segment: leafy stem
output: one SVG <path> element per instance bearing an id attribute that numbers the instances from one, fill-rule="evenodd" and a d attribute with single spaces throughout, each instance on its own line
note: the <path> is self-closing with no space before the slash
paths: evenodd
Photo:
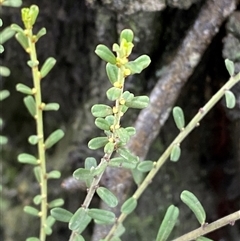
<path id="1" fill-rule="evenodd" d="M 133 198 L 137 200 L 142 194 L 151 182 L 154 177 L 162 166 L 167 160 L 171 153 L 173 146 L 177 144 L 177 145 L 181 143 L 188 135 L 193 129 L 199 125 L 199 123 L 203 118 L 212 108 L 225 94 L 226 91 L 230 89 L 236 84 L 240 81 L 240 73 L 236 75 L 231 77 L 227 83 L 207 102 L 205 106 L 201 108 L 198 112 L 185 128 L 182 129 L 182 130 L 165 151 L 162 155 L 154 164 L 153 168 L 148 174 L 144 180 L 137 189 L 133 195 Z M 128 214 L 124 213 L 122 213 L 119 217 L 115 224 L 113 226 L 104 240 L 109 241 L 120 224 L 124 221 Z"/>
<path id="2" fill-rule="evenodd" d="M 32 73 L 34 86 L 33 93 L 34 91 L 36 113 L 35 117 L 36 123 L 36 128 L 38 140 L 38 154 L 40 169 L 41 170 L 40 174 L 41 202 L 41 209 L 40 214 L 41 221 L 40 236 L 40 240 L 45 240 L 46 236 L 44 225 L 46 224 L 47 214 L 47 179 L 46 166 L 45 153 L 44 142 L 43 119 L 43 110 L 42 106 L 41 87 L 41 80 L 38 67 L 38 63 L 36 49 L 35 41 L 33 37 L 32 29 L 30 28 L 25 30 L 28 41 L 29 48 L 27 50 L 30 56 L 30 58 L 33 64 L 31 68 L 32 68 Z"/>

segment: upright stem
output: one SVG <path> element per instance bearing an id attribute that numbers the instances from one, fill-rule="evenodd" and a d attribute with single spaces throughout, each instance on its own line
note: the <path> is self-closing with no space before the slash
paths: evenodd
<path id="1" fill-rule="evenodd" d="M 36 107 L 36 114 L 35 118 L 36 122 L 36 127 L 37 135 L 39 139 L 38 144 L 38 155 L 40 168 L 41 172 L 40 177 L 41 175 L 40 189 L 41 187 L 41 210 L 39 214 L 41 220 L 40 223 L 40 241 L 45 241 L 46 238 L 45 227 L 47 216 L 47 178 L 46 167 L 45 152 L 44 143 L 43 120 L 43 111 L 41 105 L 42 107 L 41 86 L 41 78 L 39 74 L 37 56 L 35 43 L 32 32 L 32 29 L 28 29 L 27 36 L 28 37 L 29 51 L 30 58 L 32 62 L 32 73 L 34 85 L 34 92 Z"/>

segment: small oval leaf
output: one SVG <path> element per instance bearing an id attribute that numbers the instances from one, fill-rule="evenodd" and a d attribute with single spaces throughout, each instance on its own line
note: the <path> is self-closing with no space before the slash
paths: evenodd
<path id="1" fill-rule="evenodd" d="M 128 42 L 132 42 L 134 37 L 134 34 L 132 30 L 130 29 L 123 29 L 125 30 L 121 31 L 120 38 L 120 42 L 123 38 Z"/>
<path id="2" fill-rule="evenodd" d="M 43 109 L 45 111 L 58 111 L 60 107 L 61 106 L 57 103 L 49 103 L 45 105 Z"/>
<path id="3" fill-rule="evenodd" d="M 173 108 L 173 115 L 175 123 L 179 130 L 182 131 L 185 125 L 185 120 L 183 110 L 179 107 L 177 106 Z"/>
<path id="4" fill-rule="evenodd" d="M 116 167 L 122 167 L 128 169 L 132 169 L 136 168 L 137 163 L 135 162 L 133 162 L 129 161 L 122 157 L 115 157 L 117 158 L 112 158 L 109 163 L 109 166 Z"/>
<path id="5" fill-rule="evenodd" d="M 103 104 L 95 104 L 97 105 L 93 105 L 92 109 L 91 107 L 91 112 L 94 117 L 105 117 L 109 115 L 113 114 L 113 111 L 111 107 Z"/>
<path id="6" fill-rule="evenodd" d="M 50 179 L 58 179 L 62 176 L 61 175 L 60 171 L 56 170 L 54 170 L 48 173 L 47 174 L 47 178 Z"/>
<path id="7" fill-rule="evenodd" d="M 103 187 L 99 187 L 96 191 L 98 195 L 108 206 L 113 207 L 117 206 L 118 202 L 118 200 L 116 196 L 110 191 L 107 188 Z"/>
<path id="8" fill-rule="evenodd" d="M 57 220 L 63 222 L 69 222 L 73 215 L 72 213 L 65 209 L 61 208 L 53 208 L 50 212 L 53 217 Z"/>
<path id="9" fill-rule="evenodd" d="M 36 106 L 34 98 L 32 96 L 28 96 L 24 98 L 24 103 L 28 110 L 30 114 L 34 117 L 35 117 L 36 113 Z"/>
<path id="10" fill-rule="evenodd" d="M 41 78 L 43 78 L 49 73 L 56 63 L 56 59 L 52 57 L 49 57 L 44 63 L 40 71 Z"/>
<path id="11" fill-rule="evenodd" d="M 82 168 L 80 168 L 76 169 L 73 173 L 73 177 L 77 179 L 78 180 L 84 180 L 84 181 L 88 179 L 93 177 L 93 176 L 90 171 L 90 170 Z"/>
<path id="12" fill-rule="evenodd" d="M 95 52 L 100 58 L 107 62 L 112 63 L 110 64 L 115 64 L 116 62 L 116 58 L 115 56 L 110 49 L 106 46 L 102 44 L 101 44 L 97 46 Z"/>
<path id="13" fill-rule="evenodd" d="M 104 153 L 110 154 L 113 153 L 113 152 L 115 148 L 115 144 L 112 142 L 108 142 L 104 147 Z"/>
<path id="14" fill-rule="evenodd" d="M 86 222 L 89 222 L 89 218 L 87 212 L 88 211 L 84 208 L 82 207 L 78 209 L 73 215 L 69 222 L 69 229 L 72 230 L 78 230 L 82 225 L 86 225 Z"/>
<path id="15" fill-rule="evenodd" d="M 34 94 L 32 92 L 32 89 L 27 86 L 23 84 L 20 83 L 16 85 L 16 90 L 24 94 L 30 95 Z"/>
<path id="16" fill-rule="evenodd" d="M 95 158 L 93 157 L 89 157 L 85 159 L 85 169 L 86 169 L 90 170 L 93 166 L 93 168 L 97 167 L 97 162 Z"/>
<path id="17" fill-rule="evenodd" d="M 179 160 L 181 153 L 181 149 L 179 145 L 177 144 L 175 144 L 172 149 L 171 151 L 170 158 L 171 161 L 175 162 Z"/>
<path id="18" fill-rule="evenodd" d="M 88 144 L 88 147 L 93 150 L 99 149 L 100 148 L 104 146 L 108 143 L 108 138 L 106 137 L 97 137 L 92 139 L 91 139 Z"/>
<path id="19" fill-rule="evenodd" d="M 153 166 L 153 161 L 147 160 L 145 161 L 143 161 L 138 164 L 137 169 L 141 172 L 148 172 L 152 169 L 154 165 Z"/>
<path id="20" fill-rule="evenodd" d="M 118 79 L 118 74 L 119 68 L 115 65 L 108 63 L 107 62 L 106 69 L 107 75 L 112 85 L 114 85 L 115 81 L 116 83 Z"/>
<path id="21" fill-rule="evenodd" d="M 18 32 L 15 36 L 16 39 L 24 49 L 25 51 L 27 50 L 29 46 L 28 44 L 28 40 L 25 34 L 24 34 L 20 32 Z"/>
<path id="22" fill-rule="evenodd" d="M 9 73 L 11 73 L 9 68 L 2 66 L 0 66 L 0 76 L 7 77 L 11 74 Z"/>
<path id="23" fill-rule="evenodd" d="M 179 210 L 176 206 L 172 205 L 167 209 L 167 211 L 162 222 L 157 235 L 156 241 L 166 241 L 171 233 L 178 219 L 179 214 Z"/>
<path id="24" fill-rule="evenodd" d="M 120 97 L 122 93 L 122 89 L 114 87 L 111 87 L 111 88 L 107 90 L 106 94 L 108 99 L 112 101 L 114 101 L 120 98 Z"/>
<path id="25" fill-rule="evenodd" d="M 23 154 L 18 155 L 18 160 L 20 163 L 24 163 L 33 165 L 37 165 L 38 163 L 38 161 L 36 157 L 32 155 L 25 153 L 21 153 Z"/>
<path id="26" fill-rule="evenodd" d="M 36 166 L 38 167 L 34 167 L 33 171 L 34 169 L 34 173 L 36 180 L 39 182 L 37 183 L 41 183 L 41 170 L 40 166 Z"/>
<path id="27" fill-rule="evenodd" d="M 225 65 L 227 69 L 230 76 L 233 76 L 234 74 L 234 64 L 231 60 L 227 59 L 225 59 Z"/>
<path id="28" fill-rule="evenodd" d="M 231 108 L 230 109 L 234 108 L 236 104 L 236 100 L 235 96 L 231 91 L 227 90 L 225 92 L 225 96 L 226 104 L 227 108 Z"/>
<path id="29" fill-rule="evenodd" d="M 64 134 L 64 132 L 60 129 L 57 130 L 50 134 L 50 135 L 46 140 L 44 144 L 45 144 L 45 149 L 49 149 L 50 148 L 59 141 L 63 138 Z"/>
<path id="30" fill-rule="evenodd" d="M 110 128 L 110 126 L 107 120 L 103 118 L 96 118 L 95 123 L 95 124 L 99 129 L 104 130 L 109 130 Z"/>
<path id="31" fill-rule="evenodd" d="M 147 96 L 135 96 L 137 97 L 133 97 L 131 101 L 126 101 L 125 105 L 130 108 L 133 108 L 142 109 L 147 107 L 149 103 L 149 97 Z"/>
<path id="32" fill-rule="evenodd" d="M 53 208 L 62 206 L 64 204 L 64 200 L 61 198 L 57 199 L 56 199 L 50 202 L 48 206 L 50 207 L 48 208 Z"/>
<path id="33" fill-rule="evenodd" d="M 102 223 L 103 224 L 111 224 L 115 222 L 116 218 L 114 213 L 110 211 L 99 209 L 93 208 L 88 210 L 88 215 L 94 219 Z"/>
<path id="34" fill-rule="evenodd" d="M 36 135 L 32 135 L 28 138 L 28 142 L 33 145 L 36 145 L 38 143 L 39 139 L 40 138 Z"/>
<path id="35" fill-rule="evenodd" d="M 24 208 L 24 212 L 25 212 L 31 215 L 35 216 L 39 216 L 39 210 L 36 209 L 36 208 L 29 206 L 25 206 Z"/>
<path id="36" fill-rule="evenodd" d="M 206 214 L 204 209 L 200 202 L 194 194 L 186 190 L 182 192 L 180 196 L 181 200 L 190 208 L 195 215 L 195 216 L 198 220 L 201 225 L 203 225 L 205 222 L 206 218 Z"/>
<path id="37" fill-rule="evenodd" d="M 132 198 L 127 199 L 123 204 L 121 207 L 121 212 L 125 214 L 129 214 L 134 211 L 134 210 L 137 206 L 137 201 L 134 197 L 130 197 Z"/>

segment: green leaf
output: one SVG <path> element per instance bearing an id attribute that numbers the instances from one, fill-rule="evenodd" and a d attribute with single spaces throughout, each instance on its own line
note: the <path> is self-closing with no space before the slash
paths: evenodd
<path id="1" fill-rule="evenodd" d="M 22 4 L 22 0 L 4 0 L 1 4 L 2 6 L 15 7 L 20 7 Z"/>
<path id="2" fill-rule="evenodd" d="M 122 148 L 118 148 L 117 151 L 119 154 L 127 160 L 133 162 L 133 163 L 137 163 L 139 160 L 140 159 L 136 156 L 130 153 L 129 150 L 125 149 L 127 148 L 120 147 Z"/>
<path id="3" fill-rule="evenodd" d="M 114 87 L 111 87 L 111 88 L 107 90 L 106 94 L 108 99 L 112 101 L 114 101 L 120 98 L 121 94 L 122 94 L 122 90 L 118 88 Z"/>
<path id="4" fill-rule="evenodd" d="M 2 66 L 0 66 L 0 75 L 4 77 L 8 77 L 10 74 L 10 69 L 6 67 Z"/>
<path id="5" fill-rule="evenodd" d="M 27 60 L 27 64 L 30 68 L 34 68 L 37 67 L 39 65 L 39 61 L 37 60 L 34 61 L 30 60 L 28 62 Z"/>
<path id="6" fill-rule="evenodd" d="M 88 210 L 88 215 L 94 219 L 101 222 L 103 224 L 111 224 L 115 222 L 116 220 L 115 214 L 113 212 L 105 210 L 92 208 Z"/>
<path id="7" fill-rule="evenodd" d="M 88 211 L 84 208 L 82 207 L 78 209 L 73 215 L 69 222 L 69 229 L 72 230 L 77 230 L 83 225 L 87 222 L 89 222 L 89 218 L 87 212 Z"/>
<path id="8" fill-rule="evenodd" d="M 139 186 L 142 182 L 145 176 L 145 174 L 141 172 L 136 168 L 131 170 L 134 182 Z"/>
<path id="9" fill-rule="evenodd" d="M 233 76 L 234 74 L 234 64 L 231 60 L 227 59 L 225 59 L 225 65 L 227 69 L 230 76 Z"/>
<path id="10" fill-rule="evenodd" d="M 110 128 L 110 126 L 107 120 L 103 118 L 99 118 L 101 117 L 97 118 L 96 117 L 95 124 L 99 129 L 104 130 L 109 130 Z"/>
<path id="11" fill-rule="evenodd" d="M 47 178 L 50 179 L 58 179 L 62 176 L 61 175 L 60 171 L 56 170 L 54 170 L 48 173 L 47 174 Z"/>
<path id="12" fill-rule="evenodd" d="M 137 169 L 141 172 L 149 172 L 154 166 L 152 161 L 145 160 L 147 161 L 143 161 L 138 164 Z"/>
<path id="13" fill-rule="evenodd" d="M 108 138 L 106 137 L 98 137 L 91 139 L 88 143 L 88 147 L 93 150 L 99 149 L 100 148 L 104 146 L 108 143 Z"/>
<path id="14" fill-rule="evenodd" d="M 86 169 L 90 170 L 93 166 L 93 168 L 97 167 L 97 162 L 95 158 L 93 157 L 89 157 L 85 159 L 85 169 Z"/>
<path id="15" fill-rule="evenodd" d="M 65 209 L 57 207 L 58 208 L 53 208 L 50 212 L 53 217 L 57 220 L 63 222 L 69 222 L 71 219 L 73 215 L 72 213 Z"/>
<path id="16" fill-rule="evenodd" d="M 206 218 L 206 214 L 204 209 L 200 202 L 194 194 L 186 190 L 182 192 L 180 196 L 181 200 L 190 208 L 195 215 L 195 216 L 198 220 L 201 225 L 203 225 L 205 222 Z"/>
<path id="17" fill-rule="evenodd" d="M 40 239 L 35 237 L 30 237 L 25 240 L 27 241 L 40 241 Z"/>
<path id="18" fill-rule="evenodd" d="M 137 163 L 136 162 L 132 162 L 122 157 L 114 157 L 116 158 L 112 158 L 109 163 L 109 166 L 116 167 L 122 167 L 128 169 L 132 169 L 136 168 Z"/>
<path id="19" fill-rule="evenodd" d="M 0 44 L 3 44 L 7 41 L 14 36 L 15 32 L 12 28 L 11 30 L 11 27 L 6 27 L 5 29 L 0 32 Z"/>
<path id="20" fill-rule="evenodd" d="M 135 95 L 129 92 L 130 91 L 127 91 L 123 92 L 122 98 L 127 102 L 131 102 L 133 100 L 134 96 Z"/>
<path id="21" fill-rule="evenodd" d="M 110 116 L 106 116 L 105 119 L 108 123 L 109 125 L 110 126 L 114 124 L 115 118 L 113 115 L 108 115 Z"/>
<path id="22" fill-rule="evenodd" d="M 43 78 L 49 73 L 56 63 L 56 59 L 52 57 L 49 57 L 44 63 L 40 71 L 41 78 Z"/>
<path id="23" fill-rule="evenodd" d="M 179 130 L 182 131 L 184 128 L 185 124 L 185 120 L 183 110 L 179 107 L 177 106 L 173 108 L 173 115 L 175 123 Z"/>
<path id="24" fill-rule="evenodd" d="M 147 107 L 149 103 L 149 97 L 147 96 L 135 96 L 137 97 L 133 97 L 131 101 L 129 103 L 128 101 L 124 104 L 128 107 L 133 108 L 142 109 Z"/>
<path id="25" fill-rule="evenodd" d="M 46 223 L 48 227 L 52 227 L 56 220 L 53 216 L 48 216 L 46 222 Z"/>
<path id="26" fill-rule="evenodd" d="M 16 24 L 11 24 L 11 26 L 10 26 L 13 31 L 24 34 L 24 32 L 23 28 Z"/>
<path id="27" fill-rule="evenodd" d="M 136 129 L 133 127 L 126 127 L 125 129 L 128 133 L 129 136 L 132 136 L 136 134 Z"/>
<path id="28" fill-rule="evenodd" d="M 28 44 L 28 40 L 25 34 L 24 34 L 20 32 L 18 32 L 15 36 L 16 39 L 24 49 L 25 51 L 27 50 L 29 46 Z"/>
<path id="29" fill-rule="evenodd" d="M 104 153 L 110 154 L 113 153 L 113 152 L 115 148 L 115 144 L 112 142 L 108 142 L 104 147 Z"/>
<path id="30" fill-rule="evenodd" d="M 120 129 L 116 129 L 116 131 L 115 131 L 121 142 L 125 144 L 126 143 L 130 140 L 130 136 L 128 132 L 125 128 L 118 128 Z"/>
<path id="31" fill-rule="evenodd" d="M 113 111 L 111 107 L 103 104 L 95 104 L 97 105 L 93 105 L 92 109 L 91 107 L 91 112 L 94 117 L 105 117 L 109 115 L 113 114 Z"/>
<path id="32" fill-rule="evenodd" d="M 142 70 L 149 66 L 149 65 L 151 61 L 149 57 L 150 56 L 144 55 L 143 55 L 139 57 L 133 61 L 131 61 L 126 64 L 125 65 L 126 68 L 130 69 L 132 75 L 133 74 L 138 74 L 142 72 Z"/>
<path id="33" fill-rule="evenodd" d="M 23 154 L 18 155 L 18 160 L 20 163 L 24 163 L 28 164 L 35 165 L 39 164 L 38 160 L 35 156 L 25 153 L 21 153 Z"/>
<path id="34" fill-rule="evenodd" d="M 45 105 L 43 109 L 45 111 L 55 111 L 59 110 L 60 106 L 58 103 L 49 103 Z"/>
<path id="35" fill-rule="evenodd" d="M 134 37 L 134 34 L 132 30 L 130 29 L 125 29 L 121 32 L 120 37 L 120 43 L 123 38 L 128 42 L 132 42 Z"/>
<path id="36" fill-rule="evenodd" d="M 96 191 L 99 197 L 110 207 L 116 207 L 118 203 L 118 200 L 116 196 L 110 191 L 107 188 L 103 187 L 99 187 Z"/>
<path id="37" fill-rule="evenodd" d="M 30 114 L 34 117 L 35 117 L 36 113 L 36 106 L 34 98 L 32 96 L 28 96 L 23 99 L 24 101 L 24 103 L 28 110 Z"/>
<path id="38" fill-rule="evenodd" d="M 107 62 L 108 62 L 112 64 L 116 64 L 116 58 L 114 54 L 112 52 L 107 46 L 101 44 L 97 46 L 95 52 L 100 58 Z"/>
<path id="39" fill-rule="evenodd" d="M 236 104 L 236 100 L 235 96 L 231 91 L 227 90 L 225 92 L 225 96 L 226 104 L 227 108 L 231 108 L 230 109 L 234 108 Z"/>
<path id="40" fill-rule="evenodd" d="M 61 198 L 57 199 L 56 199 L 50 202 L 48 206 L 50 207 L 48 208 L 53 208 L 61 206 L 64 204 L 64 200 Z"/>
<path id="41" fill-rule="evenodd" d="M 11 93 L 7 90 L 4 90 L 0 91 L 0 101 L 1 101 L 7 98 L 10 94 Z"/>
<path id="42" fill-rule="evenodd" d="M 41 195 L 36 195 L 33 200 L 33 201 L 35 205 L 39 205 L 41 203 L 42 199 L 43 199 Z"/>
<path id="43" fill-rule="evenodd" d="M 43 36 L 47 33 L 46 28 L 41 28 L 36 35 L 36 38 L 37 40 Z"/>
<path id="44" fill-rule="evenodd" d="M 41 183 L 41 170 L 40 166 L 36 166 L 38 167 L 34 167 L 33 171 L 34 169 L 34 173 L 36 180 L 39 182 L 37 183 Z"/>
<path id="45" fill-rule="evenodd" d="M 36 135 L 32 135 L 28 138 L 28 142 L 32 145 L 36 145 L 39 141 L 39 137 Z"/>
<path id="46" fill-rule="evenodd" d="M 46 234 L 47 236 L 48 234 L 48 236 L 52 234 L 52 230 L 51 227 L 50 227 L 46 225 L 44 225 L 44 230 Z"/>
<path id="47" fill-rule="evenodd" d="M 157 235 L 156 241 L 166 241 L 171 233 L 178 219 L 179 213 L 179 209 L 173 205 L 171 205 L 167 210 L 167 211 L 162 222 Z"/>
<path id="48" fill-rule="evenodd" d="M 137 206 L 137 201 L 134 197 L 130 197 L 132 198 L 127 199 L 123 204 L 121 207 L 121 212 L 128 215 L 128 214 L 132 213 Z"/>
<path id="49" fill-rule="evenodd" d="M 50 135 L 46 140 L 44 144 L 45 144 L 45 149 L 49 149 L 50 148 L 59 141 L 63 138 L 64 134 L 64 132 L 60 129 L 57 130 L 50 134 Z"/>
<path id="50" fill-rule="evenodd" d="M 32 89 L 27 86 L 23 84 L 20 83 L 16 85 L 16 90 L 24 94 L 31 95 L 33 94 Z"/>
<path id="51" fill-rule="evenodd" d="M 37 5 L 31 5 L 29 10 L 29 14 L 31 21 L 31 25 L 34 25 L 36 20 L 39 13 L 39 9 Z"/>
<path id="52" fill-rule="evenodd" d="M 103 173 L 105 170 L 108 164 L 109 163 L 106 162 L 102 163 L 95 168 L 91 168 L 90 173 L 91 171 L 92 176 L 97 176 Z"/>
<path id="53" fill-rule="evenodd" d="M 76 169 L 73 173 L 73 177 L 77 179 L 78 180 L 84 180 L 84 181 L 90 178 L 93 178 L 93 176 L 91 172 L 90 171 L 90 170 L 82 168 L 80 168 Z"/>
<path id="54" fill-rule="evenodd" d="M 107 75 L 112 85 L 114 85 L 115 81 L 116 83 L 118 79 L 118 74 L 119 68 L 115 65 L 108 63 L 107 62 L 106 69 Z"/>
<path id="55" fill-rule="evenodd" d="M 178 161 L 180 157 L 181 153 L 181 149 L 179 145 L 177 144 L 175 144 L 172 148 L 170 156 L 170 160 L 174 162 Z"/>
<path id="56" fill-rule="evenodd" d="M 24 212 L 25 212 L 31 215 L 35 216 L 39 216 L 39 210 L 36 209 L 36 208 L 29 206 L 25 206 L 24 208 Z"/>

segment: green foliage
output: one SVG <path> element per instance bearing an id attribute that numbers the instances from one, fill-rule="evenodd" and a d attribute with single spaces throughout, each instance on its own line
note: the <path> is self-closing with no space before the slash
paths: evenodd
<path id="1" fill-rule="evenodd" d="M 172 205 L 167 209 L 167 211 L 162 222 L 157 235 L 156 241 L 166 241 L 171 233 L 178 219 L 179 214 L 179 210 L 176 206 Z"/>
<path id="2" fill-rule="evenodd" d="M 42 102 L 41 86 L 40 81 L 47 76 L 56 64 L 56 60 L 52 57 L 47 58 L 40 69 L 36 49 L 36 44 L 39 39 L 46 34 L 46 29 L 42 28 L 34 35 L 33 28 L 39 14 L 39 6 L 33 5 L 28 8 L 23 8 L 21 12 L 24 28 L 14 24 L 0 33 L 1 44 L 6 41 L 16 32 L 16 39 L 24 49 L 29 56 L 28 65 L 31 69 L 33 81 L 33 89 L 21 83 L 17 84 L 16 89 L 24 95 L 24 103 L 28 111 L 36 122 L 36 133 L 28 138 L 29 143 L 37 146 L 38 152 L 37 157 L 27 153 L 18 154 L 18 162 L 33 165 L 33 171 L 40 188 L 40 193 L 33 198 L 33 203 L 40 207 L 25 206 L 24 211 L 29 214 L 41 218 L 40 237 L 30 237 L 26 241 L 45 241 L 47 235 L 51 235 L 53 226 L 56 220 L 67 223 L 72 233 L 69 241 L 84 241 L 82 233 L 93 219 L 96 224 L 114 224 L 111 230 L 103 241 L 119 241 L 121 235 L 126 231 L 122 224 L 126 216 L 133 212 L 137 206 L 138 199 L 161 167 L 168 158 L 175 162 L 179 160 L 181 153 L 180 145 L 183 140 L 204 116 L 200 111 L 186 127 L 183 110 L 177 106 L 173 108 L 173 118 L 180 133 L 162 156 L 155 162 L 148 160 L 140 162 L 138 157 L 132 153 L 126 146 L 132 136 L 136 131 L 134 127 L 121 127 L 122 118 L 129 108 L 142 109 L 148 106 L 150 99 L 146 96 L 135 96 L 129 91 L 124 91 L 126 78 L 131 75 L 140 73 L 152 62 L 147 55 L 138 56 L 135 60 L 129 61 L 129 57 L 133 49 L 134 33 L 129 29 L 123 30 L 120 35 L 119 42 L 113 44 L 112 50 L 102 44 L 97 46 L 95 52 L 102 60 L 106 61 L 106 74 L 111 84 L 110 88 L 106 92 L 107 100 L 114 102 L 109 105 L 103 104 L 92 105 L 91 112 L 95 118 L 95 126 L 102 130 L 104 136 L 96 137 L 89 141 L 88 147 L 93 150 L 103 148 L 104 155 L 99 162 L 93 156 L 85 159 L 84 168 L 79 168 L 73 172 L 73 178 L 86 182 L 87 194 L 81 207 L 74 214 L 60 207 L 64 204 L 64 200 L 60 198 L 50 201 L 48 199 L 47 187 L 49 179 L 57 179 L 61 177 L 61 173 L 55 169 L 46 173 L 46 150 L 59 142 L 64 136 L 64 132 L 59 129 L 53 132 L 45 140 L 43 117 L 43 111 L 57 111 L 60 107 L 58 103 L 46 103 Z M 118 200 L 115 194 L 105 187 L 99 186 L 101 178 L 108 166 L 113 167 L 131 169 L 135 180 L 138 185 L 136 192 L 123 203 L 120 210 L 122 214 L 117 218 L 112 211 L 89 207 L 95 193 L 111 208 L 118 206 Z M 226 67 L 231 77 L 225 88 L 221 89 L 205 106 L 205 111 L 209 111 L 220 98 L 225 94 L 227 108 L 234 108 L 236 101 L 234 94 L 229 90 L 240 78 L 234 76 L 234 65 L 232 61 L 225 60 Z M 179 209 L 172 204 L 167 211 L 158 232 L 156 241 L 166 241 L 173 229 L 178 219 Z M 182 191 L 180 198 L 192 211 L 203 228 L 206 220 L 206 214 L 201 204 L 194 194 L 188 191 Z M 22 1 L 7 0 L 0 4 L 17 7 Z M 11 73 L 6 67 L 0 66 L 0 75 L 7 76 Z M 10 93 L 4 89 L 0 94 L 0 100 L 4 100 Z M 0 135 L 0 144 L 6 143 L 6 138 Z M 201 236 L 196 239 L 201 241 L 210 240 Z M 143 173 L 148 173 L 146 177 L 142 182 Z M 0 46 L 0 53 L 5 49 Z M 4 120 L 0 119 L 0 127 Z"/>
<path id="3" fill-rule="evenodd" d="M 186 190 L 182 192 L 180 197 L 183 202 L 190 208 L 195 215 L 195 216 L 198 220 L 201 225 L 204 225 L 205 223 L 206 218 L 206 214 L 204 209 L 200 202 L 194 194 Z"/>

